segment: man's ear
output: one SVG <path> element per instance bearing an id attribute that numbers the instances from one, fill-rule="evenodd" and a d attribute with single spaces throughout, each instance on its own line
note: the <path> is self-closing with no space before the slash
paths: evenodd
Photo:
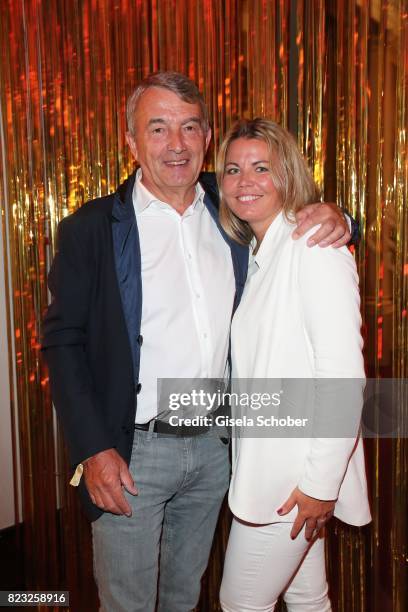
<path id="1" fill-rule="evenodd" d="M 135 160 L 137 161 L 138 157 L 137 148 L 136 142 L 134 136 L 128 131 L 125 136 L 126 138 L 127 143 Z"/>
<path id="2" fill-rule="evenodd" d="M 212 134 L 211 129 L 210 127 L 209 127 L 205 137 L 205 148 L 206 152 L 207 152 L 211 139 Z"/>

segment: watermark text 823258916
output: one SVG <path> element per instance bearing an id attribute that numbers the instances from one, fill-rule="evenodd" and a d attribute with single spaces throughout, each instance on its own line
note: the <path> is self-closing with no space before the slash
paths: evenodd
<path id="1" fill-rule="evenodd" d="M 69 591 L 0 591 L 0 607 L 36 607 L 40 605 L 42 606 L 57 607 L 65 607 L 69 606 Z"/>

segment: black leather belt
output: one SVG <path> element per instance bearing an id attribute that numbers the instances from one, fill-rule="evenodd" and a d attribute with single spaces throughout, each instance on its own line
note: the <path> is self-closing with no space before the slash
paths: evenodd
<path id="1" fill-rule="evenodd" d="M 203 434 L 209 431 L 211 427 L 199 426 L 187 426 L 183 425 L 177 426 L 173 426 L 166 422 L 153 419 L 154 422 L 151 431 L 159 434 L 186 437 L 190 437 Z M 135 429 L 145 431 L 149 431 L 152 422 L 151 421 L 141 424 L 135 422 Z"/>

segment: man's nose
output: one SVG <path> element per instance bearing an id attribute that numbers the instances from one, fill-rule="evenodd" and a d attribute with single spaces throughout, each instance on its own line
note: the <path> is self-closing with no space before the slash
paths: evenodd
<path id="1" fill-rule="evenodd" d="M 169 135 L 167 146 L 168 150 L 173 151 L 177 153 L 182 153 L 185 149 L 185 145 L 183 137 L 181 130 L 173 130 Z"/>

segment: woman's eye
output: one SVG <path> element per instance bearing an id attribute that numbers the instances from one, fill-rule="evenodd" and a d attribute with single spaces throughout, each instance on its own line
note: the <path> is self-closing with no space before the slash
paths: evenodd
<path id="1" fill-rule="evenodd" d="M 256 171 L 261 173 L 264 172 L 268 172 L 269 170 L 269 168 L 264 166 L 257 166 Z"/>
<path id="2" fill-rule="evenodd" d="M 238 169 L 236 168 L 229 168 L 226 170 L 226 174 L 229 175 L 233 175 L 238 173 Z"/>

